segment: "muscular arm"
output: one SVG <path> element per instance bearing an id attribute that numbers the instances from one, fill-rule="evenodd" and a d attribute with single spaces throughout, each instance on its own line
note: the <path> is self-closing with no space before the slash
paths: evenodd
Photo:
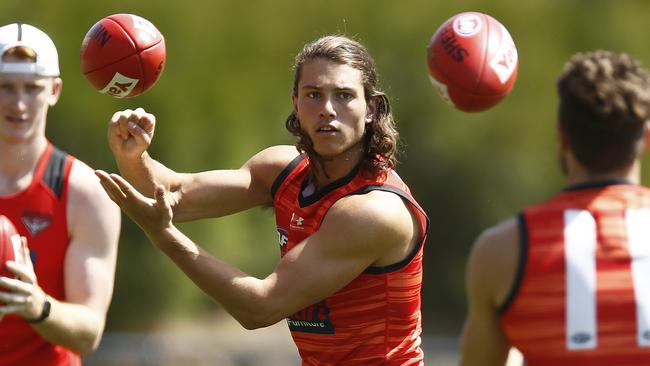
<path id="1" fill-rule="evenodd" d="M 218 217 L 245 210 L 257 206 L 270 204 L 272 200 L 270 191 L 273 181 L 287 164 L 299 154 L 293 146 L 279 146 L 271 147 L 255 155 L 239 169 L 225 170 L 216 170 L 197 173 L 180 173 L 173 171 L 151 157 L 147 151 L 153 137 L 155 126 L 155 117 L 141 109 L 133 111 L 129 110 L 116 113 L 110 121 L 108 134 L 109 142 L 121 174 L 142 193 L 149 197 L 153 196 L 154 187 L 162 185 L 171 193 L 169 197 L 175 221 L 185 221 L 208 217 Z"/>
<path id="2" fill-rule="evenodd" d="M 504 302 L 512 286 L 515 276 L 517 265 L 517 259 L 519 254 L 517 224 L 515 219 L 511 219 L 483 233 L 474 244 L 468 262 L 466 272 L 466 288 L 469 308 L 462 334 L 461 347 L 462 356 L 461 365 L 466 366 L 504 366 L 510 345 L 499 323 L 498 307 Z"/>
<path id="3" fill-rule="evenodd" d="M 50 315 L 44 322 L 32 325 L 42 337 L 53 343 L 62 345 L 79 353 L 84 354 L 94 350 L 99 343 L 104 328 L 106 315 L 111 299 L 113 287 L 117 247 L 120 229 L 120 217 L 119 208 L 111 201 L 103 190 L 92 170 L 79 161 L 75 161 L 70 177 L 68 212 L 68 225 L 71 238 L 65 259 L 64 278 L 65 300 L 59 301 L 49 298 L 52 304 Z"/>
<path id="4" fill-rule="evenodd" d="M 319 231 L 300 243 L 285 255 L 272 273 L 264 279 L 255 278 L 210 255 L 175 228 L 170 221 L 171 212 L 162 189 L 156 191 L 156 201 L 147 200 L 135 192 L 117 176 L 108 176 L 100 172 L 104 186 L 114 199 L 145 231 L 153 243 L 169 256 L 201 289 L 218 302 L 245 327 L 251 329 L 270 325 L 307 306 L 322 300 L 347 284 L 370 265 L 384 263 L 390 258 L 396 262 L 404 257 L 395 254 L 406 252 L 416 244 L 420 234 L 414 219 L 402 200 L 394 194 L 379 191 L 357 196 L 346 197 L 335 204 L 326 215 Z"/>

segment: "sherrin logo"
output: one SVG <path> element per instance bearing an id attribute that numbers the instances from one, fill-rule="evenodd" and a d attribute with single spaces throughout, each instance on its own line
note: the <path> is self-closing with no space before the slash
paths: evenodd
<path id="1" fill-rule="evenodd" d="M 133 79 L 116 72 L 112 80 L 99 92 L 110 95 L 115 97 L 122 98 L 130 94 L 130 93 L 135 87 L 139 81 L 138 79 Z"/>
<path id="2" fill-rule="evenodd" d="M 481 30 L 482 26 L 482 21 L 478 15 L 474 14 L 464 14 L 459 16 L 454 20 L 453 25 L 454 30 L 459 36 L 464 37 L 470 37 L 476 35 Z"/>

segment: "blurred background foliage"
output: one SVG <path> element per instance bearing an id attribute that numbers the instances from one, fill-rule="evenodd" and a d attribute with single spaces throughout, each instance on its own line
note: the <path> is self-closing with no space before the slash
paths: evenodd
<path id="1" fill-rule="evenodd" d="M 555 135 L 556 98 L 554 82 L 565 61 L 575 52 L 600 48 L 629 52 L 650 66 L 650 48 L 646 42 L 650 2 L 643 0 L 608 1 L 604 0 L 461 0 L 455 1 L 405 0 L 255 1 L 189 0 L 184 2 L 107 0 L 4 0 L 0 2 L 0 23 L 22 22 L 33 24 L 50 34 L 59 48 L 64 89 L 60 102 L 50 113 L 47 133 L 53 142 L 97 169 L 117 170 L 106 142 L 106 124 L 112 114 L 119 109 L 142 107 L 158 116 L 158 128 L 150 154 L 174 170 L 187 172 L 238 167 L 256 152 L 267 146 L 294 142 L 283 125 L 290 108 L 293 58 L 303 44 L 328 33 L 341 33 L 361 40 L 375 57 L 383 87 L 390 95 L 404 143 L 399 171 L 433 220 L 425 252 L 425 277 L 423 297 L 425 334 L 458 335 L 466 305 L 463 290 L 464 265 L 471 243 L 481 231 L 561 189 L 564 181 L 558 168 Z M 501 21 L 511 32 L 519 51 L 519 77 L 512 93 L 500 105 L 486 112 L 469 114 L 451 109 L 440 100 L 428 81 L 425 49 L 435 29 L 450 16 L 468 10 L 486 12 Z M 196 320 L 222 310 L 202 293 L 165 257 L 151 246 L 138 228 L 125 216 L 120 245 L 114 296 L 108 319 L 107 330 L 152 330 L 173 319 Z M 95 92 L 79 70 L 79 48 L 84 35 L 96 21 L 112 13 L 135 13 L 152 21 L 165 36 L 168 58 L 161 78 L 152 90 L 137 98 L 118 100 Z M 279 255 L 272 210 L 258 209 L 224 218 L 180 225 L 188 235 L 217 256 L 259 277 L 272 271 Z"/>

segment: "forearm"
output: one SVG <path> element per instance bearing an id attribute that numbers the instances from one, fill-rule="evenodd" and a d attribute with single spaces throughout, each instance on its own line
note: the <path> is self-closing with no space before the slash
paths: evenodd
<path id="1" fill-rule="evenodd" d="M 278 304 L 283 302 L 269 297 L 269 279 L 262 280 L 249 275 L 231 265 L 216 258 L 206 252 L 173 226 L 164 230 L 156 231 L 145 231 L 152 242 L 166 254 L 197 286 L 218 303 L 241 324 L 248 329 L 253 329 L 272 325 L 287 316 Z"/>
<path id="2" fill-rule="evenodd" d="M 50 315 L 43 321 L 32 325 L 35 331 L 40 334 L 43 338 L 52 343 L 60 345 L 80 354 L 86 354 L 94 351 L 97 347 L 101 338 L 104 326 L 103 318 L 90 308 L 83 305 L 60 302 L 55 299 L 48 297 L 51 304 Z"/>

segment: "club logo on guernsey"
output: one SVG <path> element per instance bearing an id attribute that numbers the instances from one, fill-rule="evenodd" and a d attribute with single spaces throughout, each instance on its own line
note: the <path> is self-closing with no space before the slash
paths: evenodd
<path id="1" fill-rule="evenodd" d="M 30 233 L 32 237 L 34 237 L 47 228 L 52 222 L 52 217 L 48 215 L 41 214 L 39 213 L 25 212 L 21 218 L 21 220 Z"/>
<path id="2" fill-rule="evenodd" d="M 324 334 L 335 334 L 335 329 L 329 318 L 330 311 L 325 300 L 322 301 L 312 305 L 294 314 L 287 319 L 288 325 L 291 331 Z"/>
<path id="3" fill-rule="evenodd" d="M 278 232 L 278 239 L 280 247 L 282 248 L 287 244 L 288 240 L 288 230 L 284 228 L 278 226 L 276 229 Z"/>

